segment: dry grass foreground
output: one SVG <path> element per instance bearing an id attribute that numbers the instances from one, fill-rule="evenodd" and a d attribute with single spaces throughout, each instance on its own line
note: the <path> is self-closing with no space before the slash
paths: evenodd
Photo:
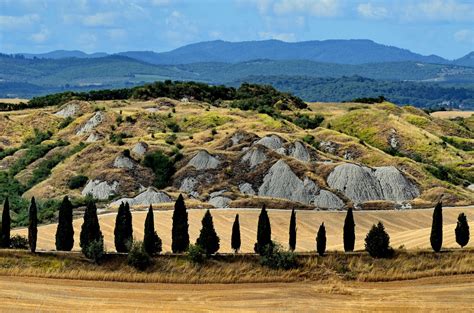
<path id="1" fill-rule="evenodd" d="M 383 222 L 390 237 L 391 247 L 398 248 L 402 245 L 408 249 L 430 249 L 430 235 L 433 209 L 418 209 L 401 211 L 355 211 L 354 215 L 356 227 L 356 250 L 364 250 L 364 239 L 370 227 L 379 221 Z M 343 251 L 342 232 L 346 212 L 312 211 L 297 211 L 297 251 L 315 251 L 315 238 L 318 227 L 324 221 L 327 233 L 327 249 Z M 242 244 L 241 252 L 253 252 L 253 246 L 256 240 L 256 234 L 259 210 L 255 209 L 213 209 L 212 213 L 216 230 L 220 238 L 220 253 L 231 252 L 230 240 L 232 224 L 237 213 L 240 217 Z M 464 212 L 472 225 L 474 218 L 474 207 L 468 208 L 447 208 L 443 209 L 444 226 L 443 247 L 452 248 L 459 247 L 455 241 L 454 231 L 459 213 Z M 272 238 L 287 248 L 290 210 L 273 210 L 268 210 L 272 228 Z M 163 250 L 168 253 L 171 249 L 171 241 L 172 211 L 155 211 L 155 227 L 163 242 Z M 37 250 L 55 250 L 55 240 L 56 224 L 39 226 Z M 114 239 L 113 235 L 116 213 L 99 215 L 101 229 L 104 235 L 107 250 L 114 251 Z M 201 227 L 201 219 L 206 211 L 198 209 L 188 210 L 189 216 L 189 230 L 191 242 L 195 242 Z M 133 216 L 134 238 L 143 240 L 143 228 L 146 211 L 135 211 Z M 79 236 L 83 219 L 74 219 L 75 237 L 75 250 L 79 250 Z M 27 235 L 27 229 L 17 229 L 12 232 Z M 474 247 L 474 241 L 472 237 L 467 247 Z"/>

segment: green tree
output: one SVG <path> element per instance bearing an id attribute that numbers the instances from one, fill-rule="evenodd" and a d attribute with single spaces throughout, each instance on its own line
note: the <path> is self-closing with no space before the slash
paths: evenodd
<path id="1" fill-rule="evenodd" d="M 326 248 L 326 230 L 323 222 L 320 226 L 316 237 L 316 249 L 319 255 L 322 256 L 325 254 Z"/>
<path id="2" fill-rule="evenodd" d="M 189 229 L 188 220 L 188 215 L 183 196 L 180 194 L 175 204 L 172 220 L 172 251 L 175 253 L 183 252 L 187 250 L 189 245 L 189 238 L 188 227 Z"/>
<path id="3" fill-rule="evenodd" d="M 232 227 L 231 243 L 231 247 L 234 251 L 236 253 L 240 250 L 241 244 L 240 224 L 239 220 L 239 216 L 237 213 Z"/>
<path id="4" fill-rule="evenodd" d="M 150 256 L 146 251 L 143 243 L 139 241 L 132 243 L 132 245 L 130 251 L 128 254 L 127 261 L 129 265 L 137 269 L 138 270 L 143 271 L 147 269 L 151 264 L 152 260 Z"/>
<path id="5" fill-rule="evenodd" d="M 170 179 L 173 174 L 175 169 L 173 162 L 167 155 L 160 151 L 151 152 L 146 154 L 143 160 L 143 165 L 150 168 L 155 173 L 155 178 L 153 183 L 155 187 L 160 188 L 164 188 L 170 184 Z"/>
<path id="6" fill-rule="evenodd" d="M 103 236 L 100 227 L 97 215 L 97 210 L 96 206 L 94 202 L 90 201 L 87 205 L 84 214 L 84 221 L 81 228 L 80 239 L 80 246 L 85 256 L 88 257 L 88 250 L 97 250 L 100 246 L 101 241 L 103 249 Z M 94 242 L 94 249 L 88 247 Z"/>
<path id="7" fill-rule="evenodd" d="M 290 220 L 289 231 L 289 247 L 290 251 L 294 251 L 296 248 L 296 237 L 297 233 L 296 222 L 296 213 L 294 209 L 292 209 Z"/>
<path id="8" fill-rule="evenodd" d="M 262 256 L 265 251 L 267 245 L 272 245 L 271 236 L 271 227 L 269 218 L 266 209 L 264 204 L 260 213 L 258 221 L 257 236 L 257 241 L 254 246 L 254 251 Z"/>
<path id="9" fill-rule="evenodd" d="M 219 245 L 220 240 L 216 232 L 213 223 L 213 219 L 209 209 L 207 210 L 202 220 L 202 226 L 199 237 L 197 239 L 196 244 L 203 248 L 204 251 L 207 256 L 211 255 L 215 253 L 219 250 L 220 244 Z"/>
<path id="10" fill-rule="evenodd" d="M 344 223 L 343 232 L 344 251 L 346 252 L 350 252 L 354 250 L 355 242 L 355 225 L 352 208 L 349 208 L 346 215 Z"/>
<path id="11" fill-rule="evenodd" d="M 390 238 L 385 229 L 383 224 L 379 221 L 377 225 L 374 224 L 371 229 L 366 236 L 365 241 L 365 249 L 372 257 L 377 258 L 382 258 L 391 256 L 393 250 L 389 246 Z"/>
<path id="12" fill-rule="evenodd" d="M 58 224 L 55 238 L 56 250 L 61 251 L 71 251 L 74 245 L 74 239 L 73 216 L 73 207 L 67 196 L 65 196 L 61 204 L 59 209 Z"/>
<path id="13" fill-rule="evenodd" d="M 155 230 L 154 223 L 154 215 L 152 205 L 150 205 L 145 221 L 144 230 L 144 239 L 143 243 L 144 249 L 150 256 L 162 252 L 162 241 Z"/>
<path id="14" fill-rule="evenodd" d="M 1 235 L 0 242 L 2 247 L 6 248 L 10 247 L 10 231 L 11 227 L 10 210 L 9 200 L 8 197 L 5 200 L 2 215 L 1 231 Z"/>
<path id="15" fill-rule="evenodd" d="M 443 238 L 443 224 L 442 207 L 442 203 L 438 202 L 434 210 L 433 215 L 431 232 L 430 239 L 431 244 L 432 248 L 435 252 L 439 252 L 441 250 Z"/>
<path id="16" fill-rule="evenodd" d="M 456 224 L 455 232 L 456 242 L 462 247 L 466 246 L 468 243 L 470 238 L 470 234 L 469 227 L 466 215 L 464 213 L 460 213 L 458 217 L 457 226 Z"/>
<path id="17" fill-rule="evenodd" d="M 35 253 L 36 249 L 37 237 L 37 223 L 38 225 L 37 209 L 36 202 L 34 197 L 32 197 L 29 209 L 29 217 L 28 236 L 28 240 L 31 253 Z"/>
<path id="18" fill-rule="evenodd" d="M 122 202 L 119 207 L 116 219 L 114 233 L 114 240 L 117 253 L 118 252 L 125 253 L 129 252 L 133 239 L 132 218 L 128 202 Z"/>

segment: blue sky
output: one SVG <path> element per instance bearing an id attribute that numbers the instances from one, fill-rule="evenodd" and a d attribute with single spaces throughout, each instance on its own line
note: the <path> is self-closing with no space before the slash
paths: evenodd
<path id="1" fill-rule="evenodd" d="M 219 39 L 231 41 L 278 39 L 289 41 L 336 39 L 370 39 L 380 43 L 396 46 L 424 54 L 436 54 L 449 59 L 458 58 L 474 50 L 474 0 L 321 0 L 116 0 L 0 0 L 0 51 L 5 53 L 28 52 L 44 52 L 58 49 L 113 52 L 136 50 L 166 51 L 189 43 Z"/>

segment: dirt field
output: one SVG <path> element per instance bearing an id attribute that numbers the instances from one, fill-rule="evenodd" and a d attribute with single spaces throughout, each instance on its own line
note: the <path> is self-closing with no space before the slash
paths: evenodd
<path id="1" fill-rule="evenodd" d="M 403 211 L 370 211 L 354 212 L 356 227 L 356 249 L 363 249 L 365 236 L 372 224 L 382 220 L 391 239 L 391 247 L 398 248 L 402 245 L 407 249 L 424 248 L 430 248 L 430 236 L 432 216 L 432 209 L 420 209 Z M 297 251 L 315 251 L 315 238 L 318 227 L 324 221 L 327 233 L 327 250 L 343 250 L 342 235 L 343 224 L 346 212 L 339 212 L 297 211 Z M 232 224 L 236 213 L 240 215 L 242 246 L 242 252 L 253 252 L 253 248 L 256 238 L 256 233 L 259 210 L 251 209 L 216 209 L 211 211 L 214 219 L 215 227 L 221 241 L 220 252 L 231 252 L 230 241 Z M 459 213 L 464 212 L 467 216 L 469 222 L 473 226 L 474 214 L 474 207 L 468 208 L 445 208 L 443 212 L 444 222 L 444 229 L 443 247 L 459 247 L 455 241 L 454 231 Z M 286 247 L 288 242 L 288 230 L 290 211 L 274 210 L 268 210 L 272 228 L 272 238 Z M 163 252 L 170 251 L 171 241 L 171 221 L 172 211 L 155 211 L 155 227 L 163 242 Z M 38 227 L 38 250 L 54 250 L 56 225 L 52 224 Z M 102 233 L 104 234 L 107 250 L 114 251 L 113 234 L 116 214 L 99 215 Z M 205 211 L 195 209 L 189 211 L 190 234 L 191 242 L 195 242 L 201 227 L 201 220 Z M 143 240 L 143 228 L 146 211 L 133 212 L 134 238 Z M 80 228 L 83 222 L 82 218 L 74 221 L 75 233 L 75 250 L 79 250 L 79 240 Z M 13 234 L 17 233 L 27 235 L 27 229 L 14 230 Z M 474 240 L 471 239 L 467 247 L 474 247 Z"/>
<path id="2" fill-rule="evenodd" d="M 451 119 L 457 117 L 461 117 L 465 118 L 469 117 L 474 114 L 474 111 L 438 111 L 440 112 L 435 112 L 431 113 L 432 116 L 445 119 Z"/>
<path id="3" fill-rule="evenodd" d="M 152 284 L 76 281 L 21 277 L 0 277 L 0 298 L 2 312 L 34 311 L 38 312 L 59 311 L 77 311 L 86 312 L 109 311 L 161 311 L 244 311 L 248 312 L 277 311 L 303 311 L 348 312 L 353 311 L 388 312 L 427 312 L 453 310 L 457 312 L 474 312 L 474 275 L 458 276 L 430 278 L 408 281 L 385 283 L 310 283 L 230 284 L 187 285 L 173 284 Z"/>

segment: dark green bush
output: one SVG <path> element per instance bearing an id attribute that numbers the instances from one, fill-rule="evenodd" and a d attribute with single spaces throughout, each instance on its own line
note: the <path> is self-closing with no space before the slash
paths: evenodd
<path id="1" fill-rule="evenodd" d="M 169 185 L 170 183 L 170 179 L 174 172 L 174 164 L 171 159 L 167 155 L 160 151 L 156 151 L 154 152 L 150 152 L 146 154 L 143 160 L 143 165 L 152 169 L 155 175 L 154 186 L 161 189 Z"/>
<path id="2" fill-rule="evenodd" d="M 203 249 L 203 248 L 198 245 L 194 245 L 190 244 L 187 250 L 187 256 L 189 260 L 193 263 L 198 264 L 202 264 L 205 260 L 205 253 Z"/>
<path id="3" fill-rule="evenodd" d="M 13 249 L 28 249 L 28 239 L 24 236 L 19 235 L 15 235 L 10 238 L 10 247 Z"/>
<path id="4" fill-rule="evenodd" d="M 83 175 L 78 175 L 71 177 L 68 181 L 68 185 L 69 189 L 77 189 L 83 187 L 87 183 L 88 179 L 88 177 Z"/>
<path id="5" fill-rule="evenodd" d="M 297 117 L 293 122 L 295 124 L 300 127 L 304 129 L 314 129 L 320 126 L 323 121 L 324 121 L 324 117 L 320 115 L 316 115 L 312 117 L 302 114 Z"/>
<path id="6" fill-rule="evenodd" d="M 104 246 L 103 238 L 100 238 L 100 239 L 90 242 L 83 250 L 84 255 L 89 259 L 93 260 L 95 263 L 99 263 L 100 261 L 103 257 L 105 253 Z"/>
<path id="7" fill-rule="evenodd" d="M 269 267 L 273 269 L 284 269 L 286 270 L 295 268 L 298 266 L 295 254 L 290 251 L 284 251 L 280 245 L 276 243 L 272 242 L 271 244 L 265 246 L 263 253 L 260 258 L 260 263 L 261 265 Z"/>
<path id="8" fill-rule="evenodd" d="M 151 265 L 152 261 L 151 257 L 149 255 L 145 250 L 143 244 L 143 242 L 139 241 L 135 241 L 132 245 L 132 246 L 128 254 L 127 260 L 128 264 L 129 265 L 140 271 L 144 271 L 145 270 Z"/>

